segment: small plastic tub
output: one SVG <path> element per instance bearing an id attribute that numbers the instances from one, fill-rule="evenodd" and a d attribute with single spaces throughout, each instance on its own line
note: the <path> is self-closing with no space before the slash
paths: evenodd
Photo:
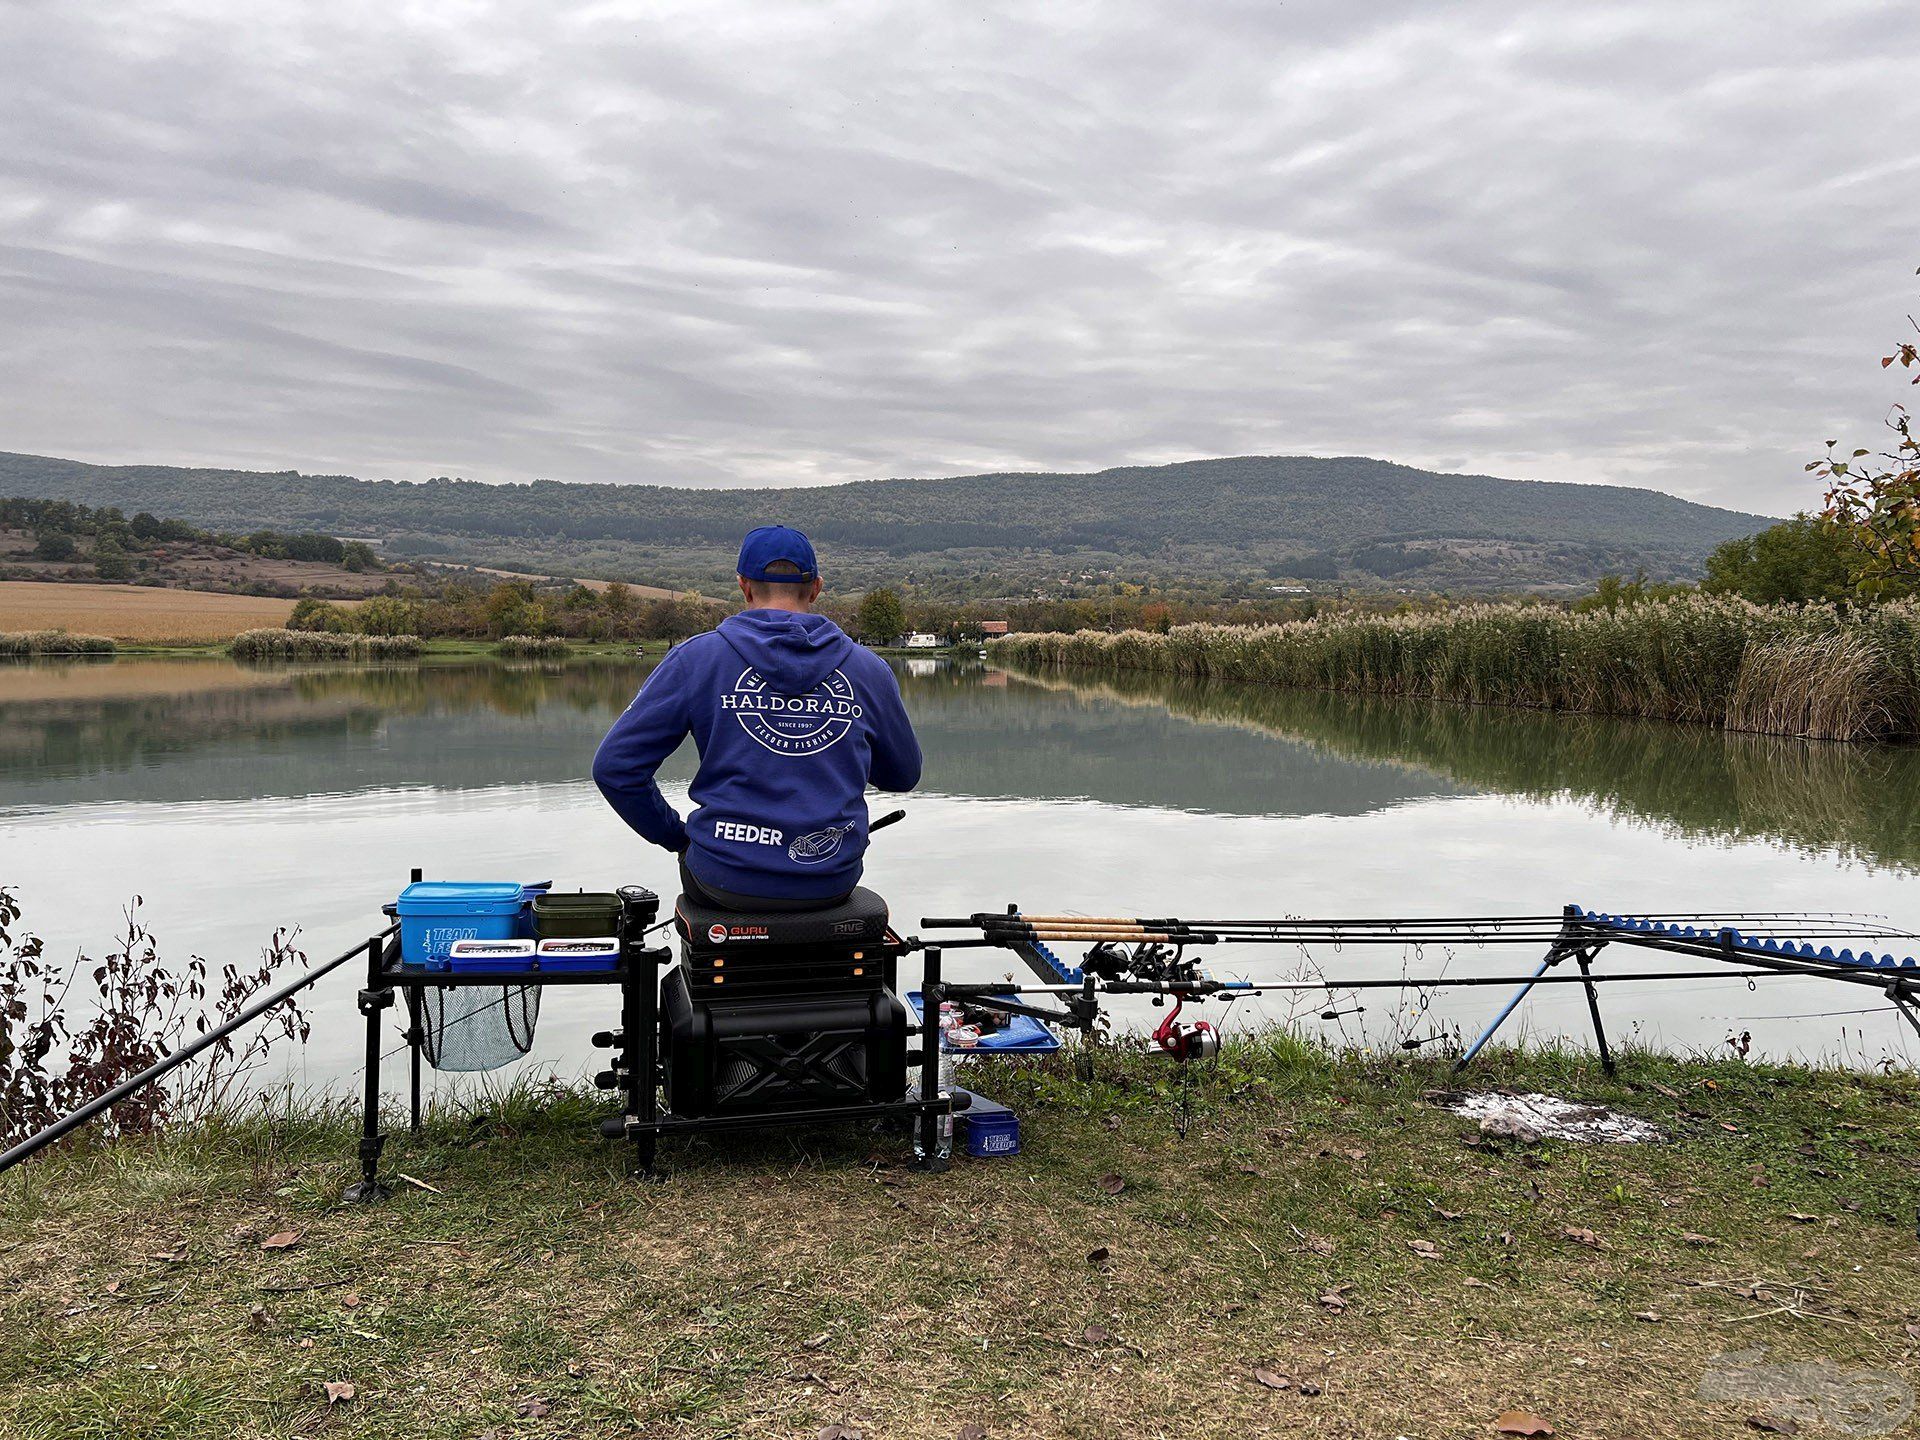
<path id="1" fill-rule="evenodd" d="M 619 933 L 621 905 L 618 895 L 608 892 L 549 893 L 534 895 L 532 900 L 533 932 L 538 939 L 595 939 Z"/>
<path id="2" fill-rule="evenodd" d="M 572 972 L 612 971 L 618 968 L 620 945 L 617 938 L 609 936 L 547 939 L 537 943 L 537 968 L 543 971 Z"/>
<path id="3" fill-rule="evenodd" d="M 508 939 L 469 939 L 456 941 L 451 948 L 447 968 L 456 973 L 503 971 L 524 971 L 534 969 L 537 945 L 531 940 L 517 937 Z"/>
<path id="4" fill-rule="evenodd" d="M 1006 1107 L 969 1091 L 972 1096 L 970 1104 L 954 1112 L 954 1118 L 963 1127 L 966 1153 L 977 1158 L 995 1158 L 1016 1155 L 1020 1152 L 1020 1126 L 1017 1116 Z"/>
<path id="5" fill-rule="evenodd" d="M 516 937 L 523 897 L 521 884 L 510 882 L 419 881 L 406 886 L 395 903 L 395 913 L 400 922 L 402 959 L 405 964 L 445 969 L 454 943 L 463 939 L 502 940 Z"/>

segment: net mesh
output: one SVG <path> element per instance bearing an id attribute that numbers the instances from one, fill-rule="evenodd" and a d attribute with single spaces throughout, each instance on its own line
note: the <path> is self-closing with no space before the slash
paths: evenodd
<path id="1" fill-rule="evenodd" d="M 438 988 L 421 993 L 419 1022 L 423 1033 L 423 1052 L 430 1065 L 441 1071 L 471 1072 L 495 1069 L 526 1055 L 533 1042 L 540 1006 L 540 987 L 525 986 Z"/>

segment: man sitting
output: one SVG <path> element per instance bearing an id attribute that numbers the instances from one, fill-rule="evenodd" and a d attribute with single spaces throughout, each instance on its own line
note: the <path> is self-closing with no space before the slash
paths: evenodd
<path id="1" fill-rule="evenodd" d="M 683 888 L 690 899 L 722 909 L 796 911 L 835 906 L 857 885 L 867 844 L 865 787 L 911 791 L 920 777 L 922 757 L 891 667 L 812 609 L 823 590 L 813 547 L 800 531 L 772 525 L 747 534 L 736 565 L 747 608 L 672 649 L 601 743 L 592 776 L 613 809 L 643 838 L 679 854 Z M 694 810 L 685 822 L 664 800 L 654 779 L 658 767 L 691 732 L 701 759 L 689 791 Z"/>

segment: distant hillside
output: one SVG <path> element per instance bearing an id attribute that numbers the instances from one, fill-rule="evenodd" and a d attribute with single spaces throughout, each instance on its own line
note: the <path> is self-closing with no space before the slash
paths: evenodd
<path id="1" fill-rule="evenodd" d="M 0 492 L 152 510 L 218 529 L 293 528 L 380 539 L 392 554 L 502 563 L 536 570 L 710 585 L 725 582 L 739 534 L 773 519 L 804 527 L 828 551 L 835 578 L 845 585 L 908 577 L 953 591 L 1082 586 L 1107 574 L 1130 580 L 1243 584 L 1280 579 L 1461 589 L 1582 585 L 1603 570 L 1643 567 L 1656 576 L 1691 575 L 1712 545 L 1763 527 L 1771 521 L 1638 489 L 1445 475 L 1365 458 L 1243 457 L 1075 474 L 991 474 L 943 479 L 894 479 L 806 489 L 718 490 L 549 482 L 501 485 L 445 479 L 418 484 L 327 476 L 150 466 L 107 466 L 0 452 Z"/>

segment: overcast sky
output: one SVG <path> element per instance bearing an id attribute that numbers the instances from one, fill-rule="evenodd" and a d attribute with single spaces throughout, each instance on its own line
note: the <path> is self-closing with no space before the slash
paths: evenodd
<path id="1" fill-rule="evenodd" d="M 1815 498 L 1800 466 L 1830 436 L 1871 438 L 1902 388 L 1876 365 L 1920 307 L 1920 6 L 1901 2 L 1420 3 L 678 4 L 0 0 L 0 448 L 92 459 L 342 471 L 368 476 L 777 484 L 1016 468 L 1075 469 L 1245 453 L 1368 454 L 1445 470 L 1644 484 L 1740 508 L 1785 512 Z"/>

